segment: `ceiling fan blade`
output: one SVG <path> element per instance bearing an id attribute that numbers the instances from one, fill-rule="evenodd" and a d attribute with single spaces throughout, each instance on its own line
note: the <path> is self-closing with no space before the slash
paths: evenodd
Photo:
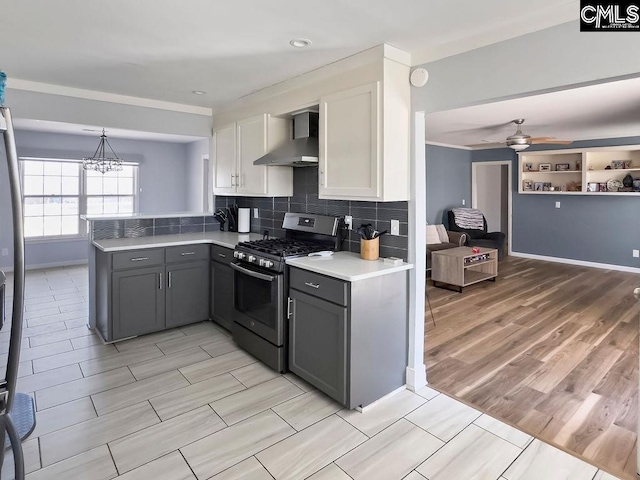
<path id="1" fill-rule="evenodd" d="M 466 147 L 473 148 L 503 148 L 506 142 L 484 142 L 484 143 L 465 145 Z"/>
<path id="2" fill-rule="evenodd" d="M 574 142 L 573 141 L 556 139 L 552 137 L 541 137 L 537 138 L 533 138 L 530 140 L 532 145 L 533 144 L 547 144 L 568 145 Z"/>

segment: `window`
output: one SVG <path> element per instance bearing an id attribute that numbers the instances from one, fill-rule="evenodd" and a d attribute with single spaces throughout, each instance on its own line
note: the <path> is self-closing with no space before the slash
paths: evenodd
<path id="1" fill-rule="evenodd" d="M 130 164 L 123 165 L 123 171 L 103 173 L 83 170 L 81 162 L 70 160 L 29 159 L 21 159 L 21 170 L 24 201 L 24 225 L 26 238 L 38 238 L 86 235 L 86 225 L 80 218 L 80 214 L 119 214 L 134 213 L 137 209 L 137 182 L 138 166 Z"/>

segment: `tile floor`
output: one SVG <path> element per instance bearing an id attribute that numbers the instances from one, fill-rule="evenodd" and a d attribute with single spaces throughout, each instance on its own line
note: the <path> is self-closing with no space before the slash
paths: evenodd
<path id="1" fill-rule="evenodd" d="M 292 374 L 278 375 L 235 346 L 226 332 L 206 322 L 105 346 L 84 326 L 87 315 L 87 272 L 83 266 L 28 272 L 26 291 L 26 322 L 18 390 L 34 396 L 38 410 L 36 431 L 23 443 L 29 480 L 82 479 L 228 480 L 297 479 L 327 480 L 358 479 L 455 480 L 459 479 L 516 480 L 610 480 L 616 478 L 428 387 L 416 392 L 402 391 L 361 413 L 343 408 Z M 0 362 L 6 363 L 8 325 L 0 333 Z M 10 454 L 2 470 L 2 479 L 13 478 Z"/>

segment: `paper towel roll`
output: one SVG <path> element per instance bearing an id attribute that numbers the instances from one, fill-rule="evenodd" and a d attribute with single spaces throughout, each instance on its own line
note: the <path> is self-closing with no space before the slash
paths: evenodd
<path id="1" fill-rule="evenodd" d="M 250 208 L 238 208 L 238 227 L 237 231 L 240 233 L 250 233 Z"/>

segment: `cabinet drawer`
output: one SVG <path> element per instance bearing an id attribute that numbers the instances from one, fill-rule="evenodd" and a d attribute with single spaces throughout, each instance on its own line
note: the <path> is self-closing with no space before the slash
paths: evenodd
<path id="1" fill-rule="evenodd" d="M 114 253 L 112 259 L 112 270 L 118 270 L 130 268 L 138 268 L 155 265 L 160 265 L 164 263 L 164 253 L 163 249 L 141 249 L 118 253 Z"/>
<path id="2" fill-rule="evenodd" d="M 209 260 L 209 250 L 210 246 L 206 244 L 196 244 L 194 245 L 188 245 L 172 247 L 166 247 L 166 263 L 170 263 L 197 260 Z"/>
<path id="3" fill-rule="evenodd" d="M 290 287 L 309 294 L 332 302 L 343 306 L 347 306 L 348 296 L 348 282 L 347 282 L 311 272 L 296 268 L 291 268 L 290 281 Z"/>
<path id="4" fill-rule="evenodd" d="M 225 264 L 229 264 L 234 259 L 233 254 L 234 250 L 232 249 L 216 245 L 211 245 L 211 260 L 219 262 Z"/>

